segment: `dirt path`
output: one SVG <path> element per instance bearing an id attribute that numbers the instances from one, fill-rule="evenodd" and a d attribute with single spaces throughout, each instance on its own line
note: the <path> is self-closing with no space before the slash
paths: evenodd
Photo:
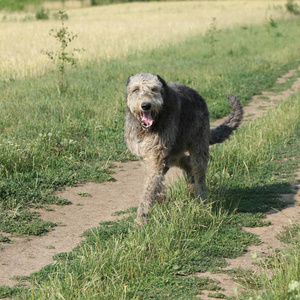
<path id="1" fill-rule="evenodd" d="M 98 226 L 100 221 L 115 220 L 119 217 L 112 216 L 112 212 L 123 210 L 127 208 L 137 206 L 143 185 L 144 170 L 139 162 L 130 162 L 128 163 L 116 163 L 114 178 L 115 182 L 108 182 L 100 184 L 90 183 L 66 189 L 55 194 L 72 201 L 71 205 L 63 206 L 54 206 L 52 211 L 39 210 L 42 219 L 52 221 L 61 225 L 46 235 L 39 237 L 32 236 L 23 238 L 11 237 L 12 243 L 8 244 L 3 244 L 0 250 L 0 285 L 12 286 L 18 282 L 10 278 L 14 276 L 22 276 L 30 274 L 53 262 L 52 256 L 58 253 L 70 251 L 83 240 L 82 233 L 86 230 Z M 252 254 L 255 253 L 259 256 L 265 255 L 270 247 L 278 247 L 279 243 L 275 236 L 281 230 L 282 226 L 288 224 L 293 217 L 299 220 L 300 206 L 290 205 L 281 212 L 270 212 L 267 217 L 273 225 L 269 227 L 246 229 L 259 235 L 263 245 L 250 247 L 248 252 L 239 259 L 229 260 L 231 269 L 239 266 L 253 268 Z M 278 101 L 283 100 L 300 88 L 300 77 L 291 88 L 279 94 L 264 91 L 263 96 L 268 96 L 269 100 L 262 100 L 258 95 L 245 109 L 245 120 L 252 120 L 263 115 L 267 109 L 274 107 Z M 228 296 L 235 295 L 234 288 L 236 284 L 227 275 L 205 273 L 200 276 L 207 275 L 220 281 L 220 285 L 226 290 L 222 292 Z M 166 180 L 169 185 L 176 180 L 182 173 L 177 169 L 171 169 Z M 294 74 L 296 70 L 292 70 L 277 80 L 279 84 Z M 299 195 L 284 195 L 288 199 L 300 202 Z M 81 197 L 78 193 L 88 193 L 90 197 Z M 216 126 L 223 120 L 219 120 L 211 125 Z M 204 296 L 200 295 L 202 299 L 214 299 Z"/>

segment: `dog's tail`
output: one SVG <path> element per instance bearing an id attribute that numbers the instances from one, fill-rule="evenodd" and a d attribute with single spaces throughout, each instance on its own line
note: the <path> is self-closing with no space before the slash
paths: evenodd
<path id="1" fill-rule="evenodd" d="M 237 97 L 231 94 L 227 95 L 227 99 L 228 99 L 232 108 L 231 112 L 226 121 L 220 125 L 216 128 L 211 130 L 210 146 L 217 143 L 221 143 L 227 139 L 228 139 L 232 132 L 238 128 L 242 121 L 244 112 L 243 111 L 243 107 L 241 103 Z"/>

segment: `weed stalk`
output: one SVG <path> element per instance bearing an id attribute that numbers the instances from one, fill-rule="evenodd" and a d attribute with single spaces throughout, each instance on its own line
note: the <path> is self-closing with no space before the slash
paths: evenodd
<path id="1" fill-rule="evenodd" d="M 207 34 L 209 39 L 210 47 L 210 57 L 212 57 L 216 55 L 215 46 L 217 42 L 218 41 L 216 37 L 217 27 L 217 22 L 215 17 L 213 17 L 211 22 L 210 27 L 208 30 Z"/>

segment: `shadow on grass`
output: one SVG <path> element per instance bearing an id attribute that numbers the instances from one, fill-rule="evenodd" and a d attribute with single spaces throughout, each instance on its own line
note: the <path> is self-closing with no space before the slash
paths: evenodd
<path id="1" fill-rule="evenodd" d="M 213 205 L 215 212 L 221 209 L 231 215 L 233 222 L 247 227 L 257 227 L 270 225 L 270 222 L 263 221 L 266 217 L 265 213 L 272 210 L 272 213 L 277 213 L 282 210 L 288 205 L 295 203 L 295 199 L 291 196 L 290 201 L 283 201 L 281 195 L 284 194 L 293 194 L 294 192 L 290 183 L 277 183 L 253 186 L 251 187 L 242 187 L 238 186 L 232 187 L 224 186 L 220 186 L 211 192 L 210 197 L 213 199 L 218 199 Z"/>

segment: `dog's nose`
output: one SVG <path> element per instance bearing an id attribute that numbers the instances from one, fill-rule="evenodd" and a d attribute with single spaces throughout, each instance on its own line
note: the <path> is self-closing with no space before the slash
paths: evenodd
<path id="1" fill-rule="evenodd" d="M 147 102 L 143 102 L 141 105 L 141 108 L 146 111 L 150 110 L 151 108 L 151 103 Z"/>

